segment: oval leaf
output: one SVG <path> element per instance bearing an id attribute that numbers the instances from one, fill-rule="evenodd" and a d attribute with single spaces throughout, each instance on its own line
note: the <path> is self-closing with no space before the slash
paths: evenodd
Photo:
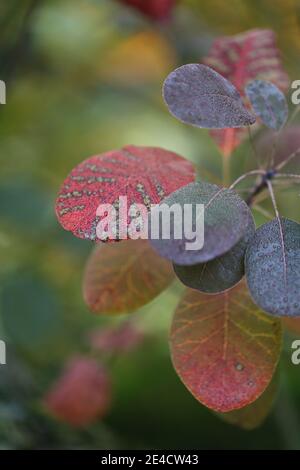
<path id="1" fill-rule="evenodd" d="M 254 300 L 262 309 L 271 314 L 281 316 L 300 316 L 300 224 L 294 221 L 284 218 L 277 218 L 263 225 L 258 229 L 249 244 L 246 252 L 245 261 L 245 270 L 249 289 Z"/>
<path id="2" fill-rule="evenodd" d="M 195 172 L 192 164 L 175 153 L 160 148 L 127 146 L 122 149 L 94 156 L 86 160 L 77 166 L 64 181 L 56 202 L 56 212 L 59 221 L 64 228 L 80 238 L 103 241 L 97 237 L 96 227 L 101 218 L 95 214 L 100 204 L 112 204 L 116 208 L 119 202 L 119 196 L 127 196 L 127 207 L 129 211 L 131 205 L 137 203 L 142 204 L 149 208 L 151 204 L 159 203 L 161 199 L 180 187 L 189 183 L 195 179 Z M 130 221 L 130 217 L 126 212 L 127 222 L 127 228 Z"/>
<path id="3" fill-rule="evenodd" d="M 261 80 L 254 80 L 247 85 L 246 89 L 246 93 L 250 101 L 256 115 L 260 117 L 261 121 L 268 127 L 275 130 L 279 130 L 286 122 L 288 117 L 288 108 L 286 99 L 283 93 L 273 84 L 269 82 Z"/>
<path id="4" fill-rule="evenodd" d="M 149 217 L 149 227 L 153 226 L 153 220 L 157 220 L 159 211 L 166 205 L 170 207 L 176 204 L 180 210 L 171 221 L 170 239 L 164 239 L 162 229 L 160 232 L 158 238 L 154 239 L 151 232 L 151 243 L 161 256 L 165 257 L 181 265 L 192 265 L 211 260 L 224 254 L 239 242 L 243 238 L 252 219 L 252 215 L 247 205 L 234 191 L 204 182 L 196 182 L 179 189 L 163 200 L 161 204 L 152 210 Z M 199 234 L 202 227 L 202 221 L 196 218 L 196 213 L 194 209 L 190 227 L 184 226 L 185 216 L 188 204 L 195 208 L 196 204 L 204 204 L 204 245 L 199 249 L 187 249 L 187 243 L 191 243 L 192 232 Z M 175 238 L 174 227 L 178 227 L 182 223 L 182 235 L 180 239 Z"/>
<path id="5" fill-rule="evenodd" d="M 170 111 L 173 115 L 184 123 L 203 128 L 225 128 L 229 127 L 233 128 L 251 125 L 255 122 L 255 118 L 244 106 L 238 92 L 234 86 L 222 76 L 206 65 L 198 64 L 187 64 L 176 69 L 168 76 L 164 84 L 163 91 L 163 96 Z"/>
<path id="6" fill-rule="evenodd" d="M 245 101 L 246 104 L 244 89 L 248 82 L 255 79 L 260 79 L 269 80 L 277 86 L 283 91 L 287 90 L 289 85 L 289 80 L 287 75 L 283 68 L 279 51 L 276 44 L 276 35 L 272 30 L 266 29 L 253 29 L 234 36 L 230 36 L 220 37 L 215 40 L 210 50 L 208 55 L 203 62 L 207 65 L 211 67 L 233 83 Z M 248 135 L 247 129 L 226 129 L 210 131 L 212 136 L 224 154 L 230 154 Z"/>
<path id="7" fill-rule="evenodd" d="M 218 413 L 217 415 L 223 420 L 228 423 L 239 427 L 246 430 L 252 430 L 260 426 L 265 420 L 269 414 L 271 410 L 275 400 L 278 388 L 278 375 L 276 372 L 270 383 L 266 389 L 260 397 L 255 401 L 249 405 L 240 409 L 236 410 L 226 413 Z"/>
<path id="8" fill-rule="evenodd" d="M 83 282 L 83 294 L 86 303 L 93 312 L 106 314 L 127 313 L 132 312 L 151 301 L 169 285 L 175 277 L 170 263 L 157 255 L 147 240 L 128 240 L 121 243 L 96 246 L 90 257 L 86 266 Z"/>
<path id="9" fill-rule="evenodd" d="M 251 239 L 255 232 L 255 224 L 253 218 L 252 218 L 247 228 L 246 234 L 233 248 L 223 255 L 211 261 L 191 266 L 182 266 L 174 264 L 174 271 L 183 284 L 191 288 L 196 289 L 202 292 L 211 293 L 216 293 L 224 291 L 232 287 L 244 277 L 244 258 L 246 249 L 250 239 Z"/>
<path id="10" fill-rule="evenodd" d="M 280 321 L 266 315 L 254 305 L 243 281 L 232 289 L 223 293 L 214 295 L 204 294 L 189 289 L 176 310 L 171 330 L 171 336 L 170 341 L 172 358 L 175 369 L 183 382 L 196 399 L 206 406 L 216 411 L 226 412 L 241 408 L 255 401 L 263 392 L 270 382 L 280 355 L 281 341 L 282 334 Z"/>

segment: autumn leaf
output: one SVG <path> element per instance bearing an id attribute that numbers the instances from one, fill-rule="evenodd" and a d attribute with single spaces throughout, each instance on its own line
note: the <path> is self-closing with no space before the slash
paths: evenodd
<path id="1" fill-rule="evenodd" d="M 127 313 L 132 312 L 148 303 L 164 290 L 174 279 L 171 263 L 157 255 L 147 240 L 128 240 L 121 243 L 102 245 L 96 247 L 92 253 L 86 265 L 83 282 L 83 295 L 86 303 L 93 312 L 106 314 Z"/>
<path id="2" fill-rule="evenodd" d="M 216 411 L 226 412 L 241 408 L 255 401 L 264 391 L 270 382 L 280 355 L 282 330 L 280 321 L 268 316 L 254 305 L 243 280 L 232 289 L 216 295 L 202 294 L 194 290 L 189 290 L 179 304 L 175 314 L 171 330 L 170 342 L 172 359 L 175 368 L 182 381 L 196 399 L 206 406 Z"/>
<path id="3" fill-rule="evenodd" d="M 208 56 L 201 61 L 211 67 L 226 78 L 233 83 L 241 95 L 245 98 L 244 90 L 247 84 L 252 80 L 258 79 L 270 81 L 282 91 L 286 91 L 289 84 L 289 79 L 283 68 L 281 58 L 276 43 L 276 38 L 275 34 L 272 30 L 264 29 L 253 29 L 234 36 L 230 36 L 220 37 L 215 40 L 210 50 Z M 224 130 L 212 130 L 211 134 L 223 153 L 226 155 L 230 154 L 242 141 L 247 135 L 247 129 L 226 129 Z"/>
<path id="4" fill-rule="evenodd" d="M 279 374 L 275 373 L 270 383 L 266 389 L 259 398 L 249 405 L 245 407 L 225 413 L 217 413 L 217 416 L 223 420 L 228 423 L 239 427 L 246 430 L 252 430 L 260 426 L 265 420 L 269 414 L 271 410 L 275 400 L 278 388 L 278 375 Z"/>
<path id="5" fill-rule="evenodd" d="M 107 412 L 110 406 L 111 392 L 111 387 L 110 380 L 105 369 L 94 360 L 84 357 L 75 357 L 70 360 L 66 366 L 61 376 L 53 386 L 47 395 L 44 402 L 47 409 L 54 417 L 75 427 L 83 427 L 88 425 L 97 419 L 101 419 Z"/>
<path id="6" fill-rule="evenodd" d="M 120 150 L 116 150 L 91 157 L 74 168 L 64 182 L 58 196 L 56 203 L 56 211 L 57 217 L 63 228 L 70 231 L 77 237 L 97 241 L 102 240 L 97 233 L 97 225 L 101 219 L 97 214 L 97 210 L 100 204 L 111 204 L 117 209 L 119 201 L 119 196 L 127 196 L 128 211 L 133 204 L 141 204 L 150 210 L 151 204 L 159 203 L 161 199 L 181 187 L 189 183 L 195 179 L 195 173 L 193 165 L 182 157 L 172 152 L 160 148 L 127 146 Z M 124 220 L 127 231 L 131 220 L 129 215 L 125 214 Z M 123 236 L 128 237 L 128 233 Z"/>

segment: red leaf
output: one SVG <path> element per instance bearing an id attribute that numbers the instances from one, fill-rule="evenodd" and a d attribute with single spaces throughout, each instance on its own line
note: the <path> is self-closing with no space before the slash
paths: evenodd
<path id="1" fill-rule="evenodd" d="M 166 196 L 177 189 L 195 180 L 195 172 L 192 164 L 175 153 L 160 148 L 127 146 L 122 149 L 109 152 L 91 157 L 74 168 L 63 184 L 56 202 L 56 211 L 58 219 L 62 226 L 80 238 L 97 240 L 96 227 L 100 219 L 96 214 L 97 209 L 100 204 L 117 204 L 119 196 L 127 196 L 129 206 L 134 203 L 144 204 L 149 210 L 151 204 L 157 204 Z"/>
<path id="2" fill-rule="evenodd" d="M 197 400 L 215 411 L 226 412 L 241 408 L 255 401 L 263 392 L 270 382 L 279 358 L 281 346 L 281 322 L 263 313 L 252 301 L 244 281 L 232 289 L 216 295 L 206 294 L 201 294 L 190 289 L 180 303 L 176 311 L 171 331 L 171 348 L 173 364 L 182 381 Z"/>
<path id="3" fill-rule="evenodd" d="M 106 413 L 110 404 L 110 398 L 111 392 L 110 381 L 105 370 L 94 360 L 83 357 L 76 357 L 70 361 L 62 375 L 47 395 L 45 402 L 47 408 L 56 418 L 73 426 L 80 427 L 88 425 L 96 419 L 101 419 Z"/>
<path id="4" fill-rule="evenodd" d="M 289 83 L 288 76 L 283 69 L 280 54 L 276 44 L 276 38 L 275 34 L 272 30 L 264 29 L 255 29 L 234 36 L 222 37 L 216 39 L 211 48 L 208 56 L 202 61 L 204 62 L 233 83 L 245 100 L 245 104 L 248 104 L 244 92 L 245 87 L 250 80 L 259 79 L 270 81 L 283 91 L 287 90 Z M 210 133 L 225 156 L 229 155 L 241 142 L 247 134 L 247 129 L 227 129 L 223 130 L 214 130 Z"/>
<path id="5" fill-rule="evenodd" d="M 175 6 L 176 0 L 118 0 L 123 3 L 132 7 L 149 17 L 155 20 L 161 20 L 168 19 L 174 6 Z"/>

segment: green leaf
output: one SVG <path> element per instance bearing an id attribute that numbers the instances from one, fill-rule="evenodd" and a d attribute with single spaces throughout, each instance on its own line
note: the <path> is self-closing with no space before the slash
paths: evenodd
<path id="1" fill-rule="evenodd" d="M 174 274 L 170 263 L 157 255 L 147 240 L 125 240 L 121 243 L 101 244 L 94 249 L 87 263 L 83 281 L 83 292 L 85 301 L 93 312 L 101 314 L 113 314 L 133 312 L 152 300 L 164 290 L 174 279 Z"/>
<path id="2" fill-rule="evenodd" d="M 247 232 L 243 239 L 236 244 L 233 248 L 223 255 L 211 261 L 191 266 L 182 266 L 174 264 L 173 266 L 176 274 L 183 284 L 191 288 L 197 289 L 202 292 L 211 293 L 218 293 L 230 288 L 240 281 L 244 274 L 244 258 L 246 249 L 249 241 L 255 232 L 255 227 L 254 220 L 252 219 L 247 228 Z"/>
<path id="3" fill-rule="evenodd" d="M 259 116 L 263 123 L 268 127 L 275 130 L 279 130 L 286 122 L 288 117 L 288 108 L 286 99 L 284 95 L 273 83 L 262 80 L 254 80 L 247 85 L 246 89 L 246 93 L 257 116 Z"/>
<path id="4" fill-rule="evenodd" d="M 245 261 L 245 269 L 249 290 L 255 302 L 265 311 L 271 314 L 281 316 L 300 316 L 300 224 L 294 221 L 280 217 L 273 220 L 261 226 L 256 232 L 249 244 L 246 252 Z"/>
<path id="5" fill-rule="evenodd" d="M 174 214 L 170 224 L 171 230 L 170 237 L 165 239 L 161 230 L 157 239 L 151 239 L 151 243 L 161 256 L 165 257 L 180 265 L 192 265 L 209 261 L 222 255 L 227 252 L 243 238 L 252 219 L 252 215 L 248 206 L 234 191 L 204 182 L 196 182 L 179 189 L 164 199 L 160 205 L 151 210 L 150 227 L 155 215 L 157 216 L 164 204 L 170 207 L 176 204 L 181 208 L 181 221 L 178 215 Z M 204 204 L 204 245 L 198 249 L 188 249 L 186 244 L 199 235 L 202 228 L 202 221 L 197 219 L 195 211 L 193 212 L 192 222 L 188 228 L 184 222 L 188 204 L 194 208 L 198 204 Z M 182 224 L 182 238 L 175 238 L 174 228 Z M 194 238 L 192 236 L 194 231 Z"/>
<path id="6" fill-rule="evenodd" d="M 280 321 L 264 314 L 252 301 L 244 282 L 242 281 L 232 289 L 216 295 L 202 294 L 194 290 L 189 290 L 179 304 L 175 314 L 171 330 L 170 344 L 173 364 L 180 378 L 196 399 L 206 406 L 216 411 L 226 412 L 241 408 L 255 401 L 264 391 L 270 382 L 279 359 L 281 347 L 282 330 Z"/>

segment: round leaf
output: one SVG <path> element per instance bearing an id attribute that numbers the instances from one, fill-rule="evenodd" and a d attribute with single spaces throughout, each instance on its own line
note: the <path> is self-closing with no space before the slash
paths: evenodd
<path id="1" fill-rule="evenodd" d="M 243 104 L 239 93 L 233 85 L 221 75 L 206 65 L 198 64 L 187 64 L 176 69 L 168 76 L 164 84 L 163 91 L 163 96 L 170 111 L 173 115 L 184 123 L 203 128 L 233 128 L 251 125 L 255 122 L 255 117 L 247 110 Z"/>
<path id="2" fill-rule="evenodd" d="M 147 240 L 128 240 L 121 243 L 102 245 L 96 247 L 89 258 L 85 271 L 83 282 L 83 294 L 86 303 L 93 312 L 106 314 L 127 313 L 132 312 L 148 303 L 164 290 L 174 279 L 174 274 L 170 263 L 157 255 Z"/>
<path id="3" fill-rule="evenodd" d="M 249 289 L 254 300 L 263 310 L 271 314 L 281 316 L 300 316 L 300 224 L 294 221 L 284 218 L 277 218 L 263 225 L 258 229 L 248 245 L 245 258 L 245 270 Z"/>
<path id="4" fill-rule="evenodd" d="M 194 290 L 189 290 L 179 304 L 172 324 L 170 341 L 172 358 L 175 369 L 183 382 L 196 399 L 206 406 L 216 411 L 226 412 L 241 408 L 255 401 L 263 392 L 270 382 L 280 355 L 282 331 L 280 321 L 266 315 L 254 305 L 243 281 L 232 289 L 223 293 L 214 295 L 200 293 Z"/>
<path id="5" fill-rule="evenodd" d="M 261 80 L 254 80 L 247 85 L 246 89 L 246 93 L 257 116 L 259 116 L 263 123 L 268 127 L 275 130 L 279 130 L 286 122 L 288 117 L 288 108 L 285 96 L 273 83 Z"/>
<path id="6" fill-rule="evenodd" d="M 240 281 L 244 274 L 244 258 L 246 249 L 250 239 L 251 239 L 255 232 L 255 226 L 253 218 L 252 218 L 247 228 L 246 235 L 230 250 L 222 256 L 208 262 L 190 266 L 182 266 L 174 264 L 174 271 L 183 284 L 191 288 L 196 289 L 202 292 L 211 293 L 218 293 L 230 288 Z"/>
<path id="7" fill-rule="evenodd" d="M 113 151 L 91 157 L 75 167 L 64 182 L 57 199 L 56 206 L 57 217 L 62 226 L 80 238 L 98 240 L 96 228 L 100 218 L 96 214 L 97 209 L 100 204 L 107 204 L 118 205 L 119 196 L 127 196 L 128 211 L 131 205 L 136 203 L 143 204 L 148 208 L 153 204 L 159 203 L 161 199 L 180 187 L 189 183 L 195 179 L 195 172 L 192 164 L 175 153 L 159 148 L 127 146 L 120 150 Z M 126 223 L 130 223 L 129 215 Z"/>
<path id="8" fill-rule="evenodd" d="M 160 230 L 159 237 L 155 240 L 150 233 L 151 243 L 161 256 L 165 257 L 181 265 L 192 265 L 208 261 L 220 256 L 227 252 L 243 238 L 252 219 L 252 215 L 247 205 L 234 191 L 204 182 L 196 182 L 179 189 L 163 200 L 161 204 L 152 210 L 149 217 L 150 219 L 149 225 L 150 229 L 158 213 L 165 204 L 170 207 L 177 203 L 181 210 L 181 221 L 179 220 L 178 213 L 174 223 L 174 216 L 170 224 L 171 229 L 169 239 L 164 239 L 162 230 Z M 198 204 L 204 204 L 204 246 L 198 250 L 194 249 L 186 249 L 186 243 L 190 243 L 192 234 L 188 227 L 184 226 L 185 216 L 187 209 L 186 203 L 194 207 Z M 196 211 L 193 211 L 193 216 L 191 226 L 193 231 L 199 234 L 200 226 L 200 221 L 196 219 Z M 175 222 L 177 225 L 182 223 L 182 239 L 176 239 L 174 232 Z"/>

